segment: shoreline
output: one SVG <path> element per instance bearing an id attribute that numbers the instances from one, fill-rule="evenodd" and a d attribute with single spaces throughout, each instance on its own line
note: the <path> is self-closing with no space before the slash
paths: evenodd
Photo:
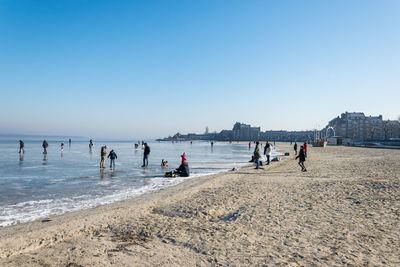
<path id="1" fill-rule="evenodd" d="M 12 168 L 4 169 L 4 181 L 9 183 L 10 187 L 4 187 L 2 193 L 4 200 L 2 204 L 3 210 L 0 216 L 0 227 L 21 223 L 56 214 L 62 214 L 66 212 L 74 211 L 111 203 L 140 195 L 148 191 L 153 192 L 161 188 L 172 186 L 186 179 L 228 171 L 235 167 L 240 167 L 248 163 L 242 156 L 233 156 L 228 160 L 224 160 L 220 163 L 205 156 L 201 163 L 191 165 L 192 176 L 185 178 L 178 177 L 173 179 L 165 178 L 164 173 L 170 170 L 174 170 L 174 159 L 170 167 L 162 168 L 155 161 L 146 171 L 138 165 L 134 166 L 136 158 L 140 157 L 141 151 L 131 153 L 125 145 L 120 155 L 121 163 L 117 163 L 116 171 L 107 169 L 99 174 L 97 165 L 97 157 L 86 153 L 87 148 L 81 145 L 67 151 L 64 155 L 57 153 L 46 161 L 31 154 L 29 158 L 15 159 L 19 165 L 14 162 L 15 171 L 6 171 Z M 81 164 L 71 160 L 73 152 L 85 150 L 80 157 L 87 161 L 75 169 L 74 164 Z M 74 183 L 85 186 L 94 192 L 94 198 L 86 191 L 80 190 Z M 193 146 L 193 153 L 198 153 L 199 148 L 208 144 Z M 45 194 L 37 196 L 35 187 L 39 188 Z M 30 186 L 35 181 L 42 181 L 43 187 L 39 185 Z M 27 189 L 21 192 L 21 197 L 13 192 L 19 193 L 18 187 Z M 103 194 L 100 191 L 102 186 L 107 188 L 107 192 Z M 247 159 L 247 151 L 241 148 L 243 156 Z M 31 172 L 30 168 L 34 168 L 35 175 L 30 176 Z M 20 176 L 16 181 L 7 178 Z M 52 169 L 52 173 L 46 172 L 46 168 Z M 225 150 L 220 147 L 217 154 Z M 107 187 L 110 182 L 115 187 Z M 154 160 L 163 158 L 159 155 Z M 71 190 L 64 190 L 64 185 Z M 196 163 L 199 156 L 192 163 Z M 131 161 L 125 159 L 133 157 Z M 41 173 L 46 177 L 40 177 Z M 124 182 L 127 186 L 121 186 Z"/>
<path id="2" fill-rule="evenodd" d="M 237 171 L 204 176 L 187 180 L 177 185 L 130 199 L 88 209 L 48 217 L 49 221 L 43 219 L 0 228 L 0 266 L 28 266 L 80 264 L 84 266 L 109 266 L 114 264 L 127 266 L 178 265 L 220 265 L 232 264 L 247 265 L 296 263 L 301 265 L 320 264 L 338 265 L 349 264 L 395 265 L 400 263 L 400 256 L 398 245 L 400 236 L 399 223 L 400 210 L 399 197 L 399 178 L 400 164 L 393 158 L 399 158 L 400 151 L 349 147 L 310 148 L 306 166 L 310 172 L 302 174 L 292 154 L 288 159 L 265 166 L 263 170 L 254 170 L 251 166 L 242 168 Z M 290 147 L 280 143 L 281 152 L 292 151 Z"/>

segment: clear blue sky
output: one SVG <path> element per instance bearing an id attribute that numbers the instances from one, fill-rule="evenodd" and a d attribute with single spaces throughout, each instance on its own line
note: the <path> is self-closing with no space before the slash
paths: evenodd
<path id="1" fill-rule="evenodd" d="M 221 1 L 188 1 L 178 0 L 146 1 L 53 0 L 45 1 L 0 0 L 0 133 L 75 135 L 112 138 L 148 138 L 161 137 L 178 132 L 203 132 L 207 125 L 211 131 L 230 129 L 237 120 L 267 129 L 299 130 L 325 126 L 329 120 L 346 111 L 361 111 L 368 115 L 382 114 L 385 119 L 398 119 L 400 112 L 400 1 L 339 0 L 335 1 Z"/>

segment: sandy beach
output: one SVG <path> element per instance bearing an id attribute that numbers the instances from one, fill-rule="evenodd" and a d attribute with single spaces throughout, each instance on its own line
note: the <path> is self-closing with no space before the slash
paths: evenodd
<path id="1" fill-rule="evenodd" d="M 384 266 L 400 266 L 400 260 L 400 150 L 346 147 L 309 148 L 306 164 L 308 171 L 302 174 L 289 144 L 277 144 L 282 152 L 289 151 L 291 155 L 260 170 L 248 167 L 232 172 L 193 179 L 173 187 L 125 201 L 12 226 L 0 228 L 0 266 L 209 266 L 288 265 L 293 266 L 327 265 L 332 266 L 353 265 Z"/>

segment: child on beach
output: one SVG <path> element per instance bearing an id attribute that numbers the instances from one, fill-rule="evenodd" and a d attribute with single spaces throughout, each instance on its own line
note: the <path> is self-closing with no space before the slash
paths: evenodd
<path id="1" fill-rule="evenodd" d="M 168 167 L 168 161 L 167 161 L 164 159 L 162 159 L 161 164 L 162 167 L 165 168 L 163 167 Z"/>
<path id="2" fill-rule="evenodd" d="M 298 164 L 301 166 L 302 170 L 300 171 L 305 172 L 307 171 L 305 165 L 304 166 L 305 158 L 306 158 L 305 155 L 304 147 L 302 145 L 300 148 L 299 154 L 295 159 L 299 158 L 299 160 Z"/>
<path id="3" fill-rule="evenodd" d="M 115 168 L 115 159 L 117 159 L 117 154 L 115 153 L 113 149 L 112 149 L 109 154 L 108 157 L 109 159 L 110 157 L 110 168 L 116 169 Z"/>

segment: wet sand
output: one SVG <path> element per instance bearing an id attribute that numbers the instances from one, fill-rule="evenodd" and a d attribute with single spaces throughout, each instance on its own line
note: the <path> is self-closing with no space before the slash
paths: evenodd
<path id="1" fill-rule="evenodd" d="M 196 266 L 216 266 L 279 265 L 319 265 L 340 266 L 345 265 L 400 266 L 400 181 L 400 150 L 342 147 L 314 148 L 310 146 L 306 165 L 309 172 L 303 173 L 292 155 L 259 170 L 249 166 L 233 172 L 193 179 L 177 186 L 129 200 L 86 210 L 74 212 L 0 229 L 0 266 Z M 293 151 L 288 144 L 277 144 L 284 151 Z"/>

